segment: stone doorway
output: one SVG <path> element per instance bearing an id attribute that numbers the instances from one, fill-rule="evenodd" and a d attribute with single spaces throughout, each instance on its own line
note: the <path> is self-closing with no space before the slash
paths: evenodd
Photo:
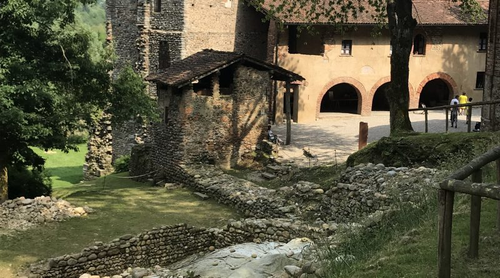
<path id="1" fill-rule="evenodd" d="M 320 109 L 320 113 L 327 112 L 335 112 L 350 113 L 359 114 L 359 102 L 360 100 L 359 93 L 355 87 L 347 83 L 342 83 L 334 86 L 329 89 L 324 95 L 321 102 Z"/>
<path id="2" fill-rule="evenodd" d="M 444 105 L 447 105 L 452 97 L 452 92 L 448 83 L 441 79 L 435 79 L 426 83 L 426 85 L 424 86 L 420 95 L 419 104 L 420 108 L 424 103 L 428 107 L 432 107 Z"/>

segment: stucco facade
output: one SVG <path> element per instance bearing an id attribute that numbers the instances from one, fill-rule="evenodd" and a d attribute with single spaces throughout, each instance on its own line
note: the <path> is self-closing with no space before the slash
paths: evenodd
<path id="1" fill-rule="evenodd" d="M 350 112 L 366 115 L 371 114 L 374 97 L 379 88 L 390 81 L 390 39 L 388 33 L 373 37 L 371 33 L 373 26 L 358 26 L 355 31 L 349 31 L 342 35 L 335 33 L 331 27 L 319 26 L 315 29 L 319 34 L 311 35 L 303 32 L 295 40 L 294 53 L 290 53 L 289 35 L 291 27 L 284 29 L 279 35 L 278 54 L 278 64 L 303 76 L 308 80 L 298 87 L 299 96 L 295 102 L 296 118 L 298 122 L 304 123 L 316 120 L 322 110 L 322 103 L 326 94 L 338 85 L 347 84 L 353 88 L 357 96 L 356 108 Z M 415 54 L 411 55 L 409 64 L 410 74 L 410 107 L 418 107 L 420 102 L 430 106 L 446 103 L 450 96 L 465 92 L 476 101 L 482 100 L 483 88 L 476 88 L 477 73 L 485 71 L 486 52 L 479 49 L 480 35 L 487 32 L 487 26 L 419 26 L 415 31 L 415 36 L 421 34 L 425 39 L 424 55 Z M 434 100 L 429 95 L 421 99 L 422 92 L 428 83 L 436 79 L 441 80 L 447 87 L 434 89 L 446 90 L 446 100 Z M 279 124 L 283 119 L 283 90 L 280 90 L 277 100 L 276 119 Z M 342 42 L 347 40 L 352 41 L 351 55 L 342 55 Z"/>

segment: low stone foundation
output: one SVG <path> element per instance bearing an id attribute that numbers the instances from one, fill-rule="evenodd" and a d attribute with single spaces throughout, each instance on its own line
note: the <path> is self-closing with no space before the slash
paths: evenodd
<path id="1" fill-rule="evenodd" d="M 188 226 L 184 224 L 160 227 L 135 236 L 126 235 L 107 244 L 97 243 L 93 246 L 83 249 L 81 253 L 67 255 L 51 259 L 32 265 L 30 269 L 30 277 L 48 278 L 63 277 L 78 277 L 84 273 L 90 273 L 96 275 L 111 275 L 120 273 L 125 269 L 132 266 L 151 267 L 157 265 L 166 265 L 177 261 L 195 253 L 204 252 L 238 243 L 246 242 L 241 236 L 227 236 L 226 232 L 216 229 L 202 229 Z"/>

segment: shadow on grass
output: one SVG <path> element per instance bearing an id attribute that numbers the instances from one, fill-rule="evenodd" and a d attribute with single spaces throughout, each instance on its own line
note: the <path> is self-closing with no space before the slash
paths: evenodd
<path id="1" fill-rule="evenodd" d="M 94 213 L 82 218 L 75 218 L 59 223 L 50 223 L 31 230 L 18 232 L 10 236 L 0 236 L 0 270 L 12 263 L 12 268 L 16 270 L 24 265 L 38 260 L 81 251 L 85 247 L 91 245 L 96 241 L 106 242 L 125 234 L 136 234 L 156 227 L 181 223 L 201 227 L 222 227 L 231 218 L 240 217 L 227 207 L 220 205 L 213 201 L 203 201 L 197 198 L 188 190 L 180 189 L 171 191 L 124 179 L 124 174 L 110 176 L 105 179 L 100 179 L 93 183 L 83 183 L 73 187 L 56 189 L 54 195 L 58 197 L 64 196 L 64 199 L 76 206 L 88 206 L 95 209 Z"/>
<path id="2" fill-rule="evenodd" d="M 82 166 L 60 167 L 47 168 L 47 171 L 53 181 L 53 183 L 60 186 L 67 185 L 71 185 L 76 184 L 83 180 L 83 164 Z"/>

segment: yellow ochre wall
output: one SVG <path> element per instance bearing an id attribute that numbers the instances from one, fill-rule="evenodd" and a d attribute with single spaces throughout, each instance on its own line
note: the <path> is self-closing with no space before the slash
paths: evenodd
<path id="1" fill-rule="evenodd" d="M 336 34 L 331 27 L 320 27 L 316 30 L 324 43 L 324 55 L 288 54 L 288 29 L 283 30 L 279 35 L 278 52 L 278 65 L 304 76 L 306 80 L 299 88 L 298 115 L 298 122 L 303 123 L 315 121 L 319 115 L 320 106 L 323 95 L 336 84 L 347 83 L 354 86 L 358 92 L 358 99 L 362 100 L 358 104 L 358 113 L 365 115 L 370 115 L 373 97 L 377 88 L 390 80 L 390 39 L 387 32 L 375 37 L 371 35 L 372 27 L 366 26 L 361 26 L 354 30 L 347 32 L 343 35 Z M 443 80 L 455 95 L 464 92 L 475 101 L 482 101 L 482 89 L 475 89 L 477 72 L 485 72 L 486 53 L 478 51 L 480 32 L 487 32 L 487 26 L 420 26 L 415 30 L 415 34 L 424 34 L 426 41 L 426 54 L 421 56 L 411 54 L 409 66 L 410 70 L 410 108 L 418 107 L 419 95 L 427 82 L 439 78 Z M 283 119 L 283 89 L 280 89 L 277 100 L 277 107 L 276 122 L 280 123 Z M 352 56 L 340 56 L 342 40 L 352 40 Z M 311 35 L 303 32 L 299 40 L 306 41 Z"/>

